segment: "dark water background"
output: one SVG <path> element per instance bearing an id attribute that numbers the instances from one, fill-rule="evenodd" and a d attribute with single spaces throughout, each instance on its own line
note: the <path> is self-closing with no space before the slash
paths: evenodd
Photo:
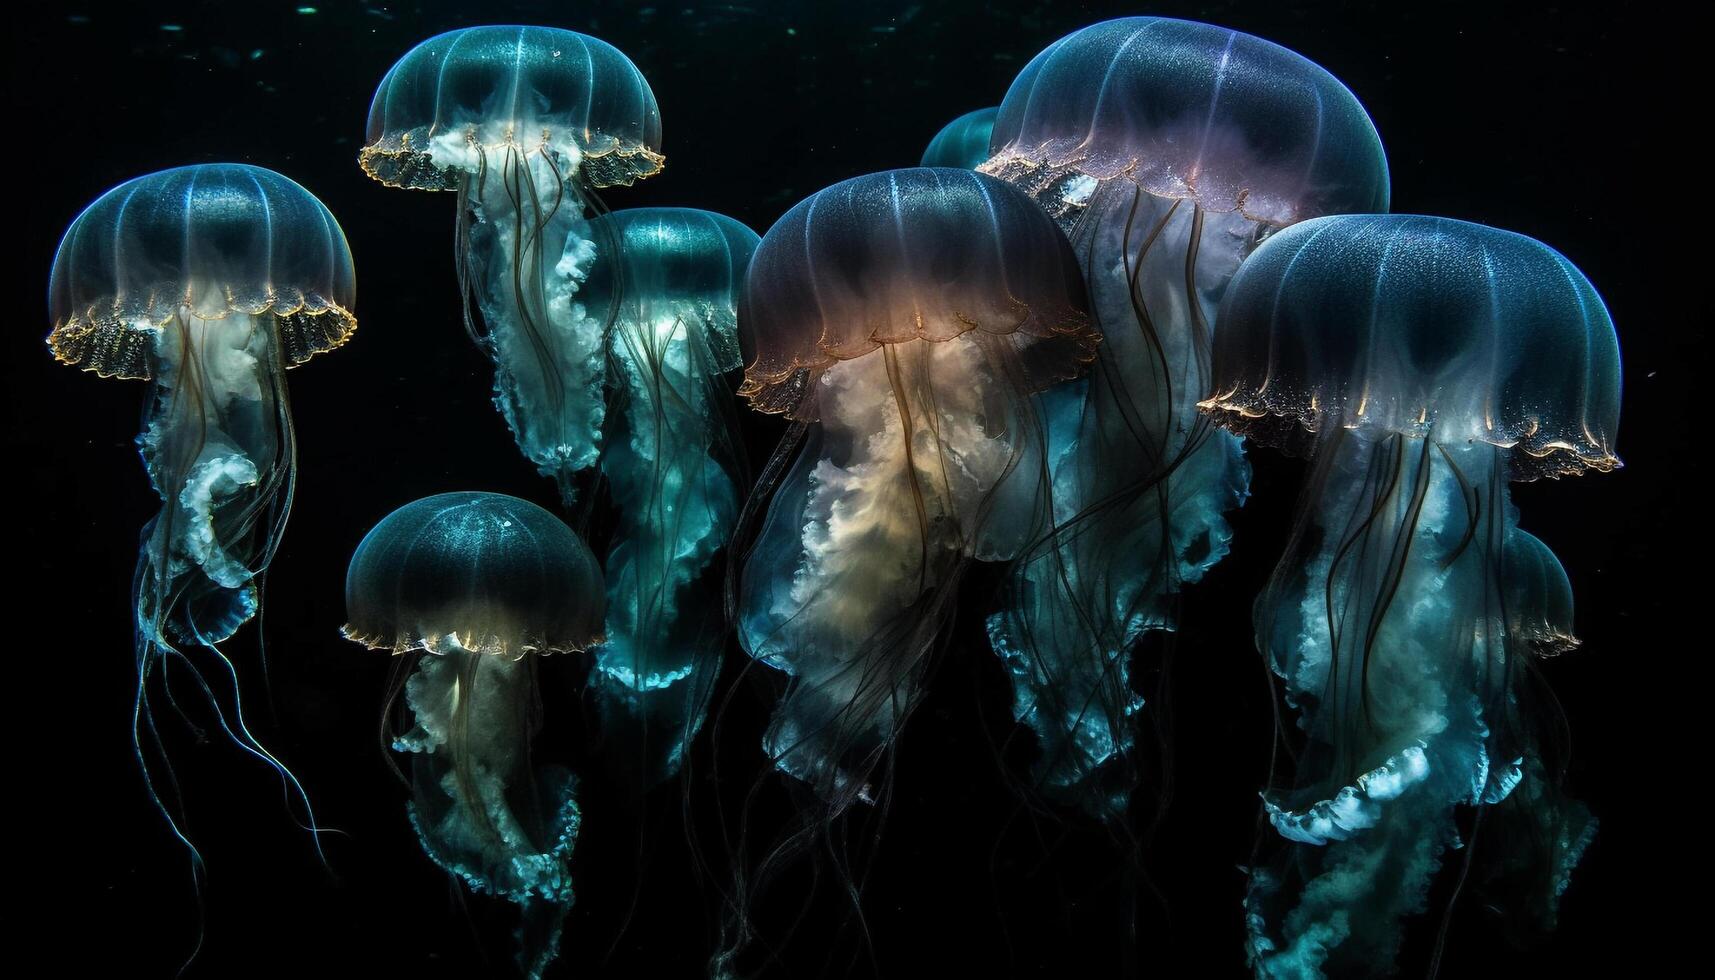
<path id="1" fill-rule="evenodd" d="M 177 737 L 192 831 L 208 856 L 208 941 L 193 976 L 475 976 L 505 967 L 507 910 L 463 903 L 416 846 L 375 736 L 388 659 L 340 640 L 344 564 L 366 528 L 403 501 L 455 488 L 504 491 L 552 506 L 552 488 L 525 465 L 489 399 L 490 367 L 463 336 L 452 274 L 453 196 L 386 190 L 355 166 L 372 89 L 396 58 L 427 35 L 477 23 L 541 23 L 597 34 L 630 54 L 651 81 L 662 110 L 668 166 L 663 176 L 608 195 L 612 206 L 689 205 L 729 213 L 762 231 L 792 203 L 839 178 L 916 162 L 929 137 L 953 115 L 998 102 L 1015 72 L 1052 39 L 1106 16 L 1146 12 L 1208 20 L 1278 41 L 1330 69 L 1369 107 L 1391 156 L 1395 211 L 1438 213 L 1513 228 L 1555 245 L 1589 275 L 1610 303 L 1627 363 L 1621 473 L 1517 487 L 1524 525 L 1562 556 L 1577 592 L 1583 650 L 1548 667 L 1577 740 L 1571 784 L 1604 822 L 1565 899 L 1561 932 L 1544 947 L 1517 950 L 1473 902 L 1456 906 L 1443 977 L 1580 974 L 1617 953 L 1640 969 L 1673 946 L 1672 894 L 1706 876 L 1708 839 L 1679 832 L 1707 782 L 1707 745 L 1671 729 L 1697 713 L 1703 612 L 1674 598 L 1698 573 L 1669 557 L 1697 553 L 1690 423 L 1710 306 L 1659 228 L 1696 222 L 1703 168 L 1667 148 L 1708 111 L 1693 89 L 1669 83 L 1674 25 L 1620 8 L 1302 3 L 571 3 L 276 3 L 37 4 L 10 27 L 10 310 L 5 395 L 13 606 L 7 712 L 9 853 L 9 957 L 35 964 L 31 975 L 169 975 L 194 941 L 195 913 L 185 860 L 145 800 L 127 741 L 132 680 L 127 606 L 136 532 L 157 506 L 132 447 L 144 388 L 56 367 L 43 347 L 47 271 L 61 231 L 87 202 L 122 179 L 183 163 L 234 160 L 275 168 L 311 188 L 344 224 L 358 268 L 360 333 L 352 344 L 291 373 L 302 477 L 290 527 L 267 584 L 272 719 L 259 684 L 250 689 L 261 735 L 302 777 L 328 827 L 329 877 L 285 816 L 275 781 L 247 758 Z M 1268 703 L 1247 609 L 1282 546 L 1301 464 L 1258 452 L 1253 502 L 1238 516 L 1234 555 L 1192 593 L 1177 646 L 1145 656 L 1156 717 L 1171 712 L 1172 792 L 1146 860 L 1151 882 L 1128 939 L 1114 848 L 1090 826 L 1027 820 L 996 767 L 994 744 L 1007 734 L 1004 680 L 980 633 L 986 596 L 975 586 L 948 661 L 901 744 L 895 807 L 866 897 L 874 954 L 853 975 L 1242 976 L 1240 893 L 1267 753 Z M 694 976 L 707 950 L 710 895 L 689 872 L 676 789 L 650 795 L 643 819 L 623 786 L 591 777 L 574 868 L 579 894 L 557 976 Z M 721 784 L 698 783 L 692 825 L 714 847 L 713 799 L 736 805 L 754 781 L 765 700 L 743 688 L 729 709 Z M 839 900 L 823 892 L 787 952 L 788 976 L 843 973 L 853 947 Z M 573 684 L 559 678 L 541 751 L 577 764 L 591 754 Z M 1421 975 L 1432 937 L 1427 918 L 1407 938 L 1405 975 Z M 796 881 L 766 908 L 777 934 L 805 899 Z M 747 418 L 757 464 L 781 432 L 772 419 Z M 242 667 L 258 680 L 255 626 L 232 644 Z M 776 826 L 786 798 L 768 792 L 757 825 Z M 650 827 L 647 870 L 634 860 L 639 824 Z"/>

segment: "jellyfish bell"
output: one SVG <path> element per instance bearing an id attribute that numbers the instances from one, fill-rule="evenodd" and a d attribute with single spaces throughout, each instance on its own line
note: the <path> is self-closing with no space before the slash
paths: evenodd
<path id="1" fill-rule="evenodd" d="M 1621 362 L 1614 328 L 1595 288 L 1563 256 L 1527 237 L 1441 217 L 1352 215 L 1315 218 L 1274 234 L 1242 267 L 1222 303 L 1214 355 L 1215 393 L 1201 406 L 1219 425 L 1312 459 L 1289 548 L 1255 607 L 1258 644 L 1298 711 L 1305 742 L 1292 787 L 1266 796 L 1270 823 L 1290 846 L 1286 865 L 1253 870 L 1248 906 L 1253 966 L 1261 976 L 1302 976 L 1392 961 L 1404 916 L 1420 910 L 1444 849 L 1459 845 L 1454 807 L 1504 805 L 1549 840 L 1557 887 L 1538 892 L 1545 920 L 1594 826 L 1585 808 L 1563 796 L 1542 757 L 1545 698 L 1535 696 L 1529 669 L 1544 639 L 1570 633 L 1570 592 L 1551 554 L 1518 529 L 1507 482 L 1615 469 Z"/>
<path id="2" fill-rule="evenodd" d="M 345 343 L 355 329 L 353 264 L 343 233 L 324 205 L 300 185 L 270 170 L 242 164 L 204 164 L 167 170 L 127 181 L 99 197 L 70 225 L 55 256 L 48 298 L 54 327 L 46 341 L 57 360 L 96 374 L 150 382 L 138 448 L 163 507 L 145 528 L 133 589 L 137 698 L 133 733 L 146 781 L 151 777 L 149 754 L 164 754 L 151 705 L 151 679 L 167 656 L 184 661 L 213 714 L 220 732 L 279 771 L 308 810 L 295 779 L 250 735 L 234 667 L 217 646 L 258 612 L 261 580 L 282 537 L 294 490 L 296 449 L 284 371 Z M 150 781 L 150 794 L 180 837 L 179 824 Z M 231 683 L 218 694 L 202 674 L 211 668 Z"/>
<path id="3" fill-rule="evenodd" d="M 1296 455 L 1311 455 L 1340 429 L 1374 440 L 1397 434 L 1497 456 L 1503 476 L 1520 481 L 1610 471 L 1621 465 L 1611 446 L 1618 426 L 1620 387 L 1618 340 L 1602 299 L 1588 280 L 1562 255 L 1525 236 L 1454 219 L 1404 215 L 1344 215 L 1309 221 L 1275 235 L 1281 241 L 1245 267 L 1226 300 L 1215 355 L 1216 386 L 1201 408 L 1223 426 Z"/>
<path id="4" fill-rule="evenodd" d="M 1044 750 L 1035 772 L 1040 788 L 1108 818 L 1122 814 L 1137 782 L 1129 717 L 1143 705 L 1129 678 L 1129 652 L 1145 632 L 1176 627 L 1175 596 L 1227 554 L 1230 532 L 1223 514 L 1242 505 L 1250 478 L 1238 439 L 1203 422 L 1195 405 L 1211 393 L 1209 355 L 1220 298 L 1243 259 L 1273 230 L 1321 213 L 1387 210 L 1389 185 L 1386 160 L 1374 127 L 1357 99 L 1333 76 L 1306 58 L 1263 39 L 1210 25 L 1166 18 L 1130 17 L 1098 23 L 1062 38 L 1037 55 L 1013 81 L 994 121 L 990 157 L 979 169 L 1026 191 L 1053 215 L 1071 239 L 1087 278 L 1093 315 L 1105 341 L 1086 387 L 1050 399 L 1060 534 L 1018 566 L 1012 601 L 989 622 L 994 645 L 1015 676 L 1015 711 L 1035 729 Z"/>
<path id="5" fill-rule="evenodd" d="M 616 244 L 595 258 L 584 286 L 591 307 L 612 310 L 609 381 L 615 393 L 600 464 L 617 514 L 606 561 L 608 622 L 606 642 L 595 650 L 592 683 L 612 730 L 641 724 L 635 740 L 645 757 L 644 775 L 653 782 L 677 771 L 704 717 L 726 637 L 716 557 L 729 542 L 745 467 L 733 396 L 740 359 L 736 331 L 738 293 L 759 237 L 744 224 L 720 214 L 687 208 L 644 208 L 611 212 L 593 220 L 595 238 Z"/>
<path id="6" fill-rule="evenodd" d="M 590 187 L 630 184 L 661 170 L 659 115 L 652 92 L 632 62 L 616 48 L 599 39 L 568 30 L 528 26 L 480 26 L 442 33 L 417 45 L 387 72 L 371 105 L 367 144 L 359 158 L 366 172 L 387 185 L 414 189 L 455 190 L 493 156 L 515 158 L 520 165 L 578 171 Z"/>
<path id="7" fill-rule="evenodd" d="M 1321 214 L 1385 210 L 1388 202 L 1387 166 L 1375 128 L 1353 94 L 1328 72 L 1292 50 L 1238 31 L 1173 18 L 1129 17 L 1101 22 L 1063 37 L 1036 56 L 1014 80 L 995 121 L 989 170 L 1027 172 L 1032 186 L 1092 185 L 1120 178 L 1155 198 L 1187 201 L 1210 215 L 1235 213 L 1278 227 Z"/>
<path id="8" fill-rule="evenodd" d="M 555 478 L 568 505 L 576 495 L 573 478 L 597 463 L 601 438 L 607 311 L 589 307 L 577 293 L 601 244 L 591 238 L 585 215 L 601 206 L 595 191 L 651 176 L 661 169 L 659 114 L 653 94 L 639 70 L 622 52 L 601 40 L 571 31 L 539 27 L 489 26 L 450 31 L 418 44 L 390 69 L 375 93 L 360 163 L 367 174 L 388 186 L 459 193 L 456 251 L 468 330 L 496 365 L 495 401 L 523 453 L 545 476 Z"/>
<path id="9" fill-rule="evenodd" d="M 1507 536 L 1504 554 L 1505 601 L 1509 635 L 1520 638 L 1539 656 L 1554 656 L 1575 649 L 1582 643 L 1573 631 L 1573 592 L 1567 573 L 1558 558 L 1544 543 L 1529 533 L 1515 527 Z"/>
<path id="10" fill-rule="evenodd" d="M 426 497 L 393 511 L 367 534 L 354 553 L 346 577 L 347 638 L 370 648 L 411 656 L 401 691 L 413 725 L 395 738 L 391 747 L 412 756 L 411 821 L 429 858 L 476 892 L 495 895 L 521 907 L 519 964 L 527 976 L 538 977 L 556 954 L 562 923 L 574 897 L 568 865 L 581 820 L 571 775 L 559 767 L 531 765 L 529 744 L 540 724 L 535 658 L 552 653 L 582 651 L 600 641 L 604 606 L 601 570 L 582 540 L 554 515 L 523 500 L 497 494 L 465 491 Z"/>
<path id="11" fill-rule="evenodd" d="M 947 124 L 932 138 L 919 165 L 926 167 L 951 167 L 963 169 L 974 169 L 988 159 L 990 138 L 999 107 L 989 107 L 965 113 Z"/>

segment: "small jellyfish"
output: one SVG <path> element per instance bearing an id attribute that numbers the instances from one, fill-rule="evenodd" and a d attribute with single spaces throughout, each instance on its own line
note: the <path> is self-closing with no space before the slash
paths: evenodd
<path id="1" fill-rule="evenodd" d="M 964 169 L 974 169 L 989 158 L 989 142 L 999 107 L 988 107 L 963 114 L 950 122 L 937 133 L 927 147 L 920 164 L 924 167 L 950 167 Z"/>
<path id="2" fill-rule="evenodd" d="M 616 513 L 607 561 L 607 642 L 596 649 L 592 683 L 612 731 L 642 726 L 635 738 L 651 781 L 673 774 L 702 724 L 727 637 L 717 554 L 728 544 L 737 515 L 740 484 L 748 483 L 737 419 L 734 372 L 742 365 L 736 333 L 737 297 L 759 236 L 736 219 L 683 207 L 613 211 L 592 221 L 598 239 L 619 243 L 616 251 L 597 254 L 584 287 L 593 307 L 613 310 L 609 384 L 616 390 L 600 463 Z"/>
<path id="3" fill-rule="evenodd" d="M 592 308 L 577 294 L 598 251 L 613 244 L 595 242 L 585 215 L 602 207 L 596 189 L 631 183 L 661 170 L 660 123 L 654 95 L 633 62 L 610 44 L 575 32 L 541 27 L 489 26 L 446 32 L 416 46 L 391 68 L 374 95 L 360 165 L 385 186 L 458 192 L 455 250 L 467 331 L 496 365 L 494 400 L 526 458 L 556 483 L 567 506 L 578 496 L 573 478 L 597 464 L 605 410 L 603 395 L 611 310 Z"/>
<path id="4" fill-rule="evenodd" d="M 296 446 L 284 371 L 346 342 L 355 329 L 353 263 L 342 230 L 328 210 L 304 188 L 275 172 L 243 164 L 206 164 L 166 170 L 123 183 L 98 198 L 69 226 L 53 263 L 49 302 L 54 325 L 47 342 L 58 361 L 106 376 L 150 381 L 138 447 L 162 508 L 144 529 L 133 589 L 137 683 L 132 735 L 151 797 L 187 847 L 151 694 L 151 677 L 189 679 L 227 738 L 277 769 L 307 809 L 298 783 L 247 729 L 235 666 L 217 645 L 258 614 L 262 579 L 283 535 L 295 485 Z M 151 755 L 158 756 L 169 785 L 166 799 L 152 777 Z M 226 682 L 211 685 L 210 670 Z"/>
<path id="5" fill-rule="evenodd" d="M 556 955 L 564 919 L 574 900 L 568 864 L 581 822 L 572 775 L 557 766 L 532 766 L 529 744 L 541 724 L 536 657 L 584 650 L 600 640 L 604 598 L 601 572 L 585 543 L 556 516 L 526 501 L 493 493 L 465 492 L 426 497 L 393 511 L 368 533 L 354 552 L 346 577 L 347 639 L 405 656 L 389 706 L 402 694 L 413 724 L 392 742 L 394 750 L 412 755 L 410 819 L 429 858 L 478 893 L 497 896 L 520 906 L 518 963 L 525 976 L 538 977 Z"/>
<path id="6" fill-rule="evenodd" d="M 1288 789 L 1271 786 L 1265 796 L 1267 818 L 1285 843 L 1279 862 L 1252 870 L 1247 906 L 1252 965 L 1264 978 L 1379 972 L 1396 957 L 1404 916 L 1424 910 L 1429 886 L 1446 849 L 1483 845 L 1460 837 L 1454 808 L 1477 806 L 1478 828 L 1486 811 L 1543 845 L 1530 852 L 1507 848 L 1507 860 L 1530 856 L 1542 885 L 1526 915 L 1551 924 L 1554 903 L 1594 826 L 1586 809 L 1563 796 L 1542 749 L 1553 706 L 1531 669 L 1534 656 L 1570 646 L 1570 590 L 1554 556 L 1518 528 L 1507 482 L 1612 470 L 1620 401 L 1620 358 L 1615 331 L 1597 291 L 1567 259 L 1532 239 L 1480 225 L 1419 216 L 1339 216 L 1314 219 L 1276 233 L 1245 262 L 1223 300 L 1213 360 L 1217 391 L 1202 407 L 1216 422 L 1259 442 L 1311 457 L 1311 466 L 1288 549 L 1254 608 L 1257 643 L 1297 713 L 1305 742 Z"/>
<path id="7" fill-rule="evenodd" d="M 1503 579 L 1507 592 L 1505 599 L 1510 635 L 1530 644 L 1539 656 L 1555 656 L 1577 648 L 1581 641 L 1573 634 L 1573 597 L 1571 584 L 1563 566 L 1546 544 L 1521 529 L 1513 528 L 1506 539 Z"/>
<path id="8" fill-rule="evenodd" d="M 1552 931 L 1557 921 L 1559 900 L 1570 883 L 1571 875 L 1598 826 L 1588 807 L 1569 796 L 1563 787 L 1562 768 L 1544 749 L 1554 746 L 1551 738 L 1522 742 L 1516 760 L 1517 778 L 1514 786 L 1483 821 L 1481 852 L 1485 858 L 1468 877 L 1468 885 L 1485 911 L 1507 919 L 1507 933 L 1520 938 Z M 1581 645 L 1573 630 L 1573 596 L 1570 582 L 1557 556 L 1539 539 L 1515 527 L 1507 535 L 1501 574 L 1508 638 L 1538 658 L 1554 657 Z M 1552 692 L 1527 689 L 1515 695 L 1516 700 L 1540 699 L 1551 716 L 1556 708 Z M 1536 672 L 1525 672 L 1519 680 L 1540 685 L 1542 678 Z M 1530 740 L 1535 734 L 1525 728 L 1516 735 Z"/>
<path id="9" fill-rule="evenodd" d="M 802 842 L 856 801 L 879 799 L 871 779 L 918 701 L 935 656 L 946 644 L 962 575 L 971 561 L 1006 561 L 1047 529 L 1049 501 L 1043 473 L 1045 440 L 1033 393 L 1083 372 L 1099 339 L 1087 324 L 1082 278 L 1065 237 L 1027 197 L 993 178 L 966 170 L 921 168 L 880 172 L 834 184 L 793 207 L 766 233 L 753 258 L 740 306 L 739 327 L 747 361 L 743 394 L 759 411 L 784 414 L 795 421 L 768 467 L 778 485 L 738 581 L 736 618 L 741 644 L 753 658 L 790 678 L 763 739 L 773 766 L 811 786 L 822 806 L 809 812 Z M 749 507 L 764 499 L 771 479 L 765 476 Z M 737 944 L 715 960 L 720 973 Z"/>
<path id="10" fill-rule="evenodd" d="M 989 622 L 992 643 L 1015 677 L 1015 713 L 1036 731 L 1043 750 L 1033 771 L 1042 792 L 1117 819 L 1138 782 L 1130 717 L 1142 706 L 1129 673 L 1130 651 L 1144 632 L 1176 628 L 1176 596 L 1227 554 L 1230 532 L 1223 514 L 1244 502 L 1250 475 L 1238 439 L 1207 425 L 1195 405 L 1210 394 L 1209 353 L 1217 303 L 1241 261 L 1267 233 L 1302 219 L 1330 212 L 1387 210 L 1387 164 L 1374 127 L 1356 98 L 1328 72 L 1292 51 L 1252 36 L 1203 24 L 1163 18 L 1133 17 L 1099 23 L 1058 40 L 1029 63 L 1010 86 L 994 124 L 991 158 L 979 168 L 1031 194 L 1066 230 L 1087 276 L 1092 316 L 1105 341 L 1087 383 L 1047 393 L 1058 533 L 1017 565 L 1010 600 Z"/>

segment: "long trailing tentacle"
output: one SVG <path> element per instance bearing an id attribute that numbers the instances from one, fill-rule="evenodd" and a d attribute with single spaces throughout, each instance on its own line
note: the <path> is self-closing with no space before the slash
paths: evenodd
<path id="1" fill-rule="evenodd" d="M 1305 744 L 1295 761 L 1296 778 L 1283 788 L 1272 774 L 1264 810 L 1283 845 L 1278 861 L 1253 863 L 1247 906 L 1251 961 L 1260 977 L 1308 977 L 1387 965 L 1397 953 L 1404 917 L 1424 910 L 1445 851 L 1463 848 L 1458 873 L 1436 926 L 1432 968 L 1438 965 L 1455 906 L 1471 886 L 1505 878 L 1540 883 L 1529 913 L 1551 923 L 1555 899 L 1594 828 L 1587 810 L 1563 797 L 1541 762 L 1538 706 L 1527 703 L 1525 639 L 1515 633 L 1504 558 L 1516 529 L 1501 449 L 1398 434 L 1359 434 L 1333 420 L 1320 437 L 1289 548 L 1257 605 L 1258 644 L 1285 685 L 1287 702 L 1298 710 Z M 1511 840 L 1479 852 L 1477 834 Z M 1477 808 L 1465 830 L 1455 816 L 1466 806 Z"/>
<path id="2" fill-rule="evenodd" d="M 133 702 L 133 747 L 150 800 L 190 855 L 199 908 L 207 863 L 188 832 L 179 778 L 150 700 L 156 687 L 200 742 L 211 731 L 268 767 L 279 777 L 288 814 L 311 838 L 319 863 L 328 867 L 312 802 L 303 783 L 252 731 L 237 666 L 220 644 L 259 612 L 266 571 L 278 550 L 295 493 L 296 447 L 278 342 L 269 319 L 225 325 L 218 336 L 209 325 L 183 310 L 161 330 L 156 349 L 157 371 L 138 445 L 164 506 L 143 532 L 132 592 L 136 686 Z M 248 353 L 216 368 L 206 359 L 203 344 L 236 342 Z M 260 663 L 266 683 L 266 643 L 259 642 Z M 218 687 L 208 680 L 211 667 L 226 678 Z M 191 703 L 180 697 L 186 682 L 197 695 Z M 200 725 L 195 717 L 208 717 L 213 726 Z"/>
<path id="3" fill-rule="evenodd" d="M 1033 792 L 1079 805 L 1130 838 L 1123 816 L 1142 776 L 1134 732 L 1142 699 L 1135 691 L 1130 665 L 1137 645 L 1149 632 L 1162 632 L 1153 720 L 1160 745 L 1154 797 L 1158 821 L 1171 796 L 1172 772 L 1167 718 L 1170 668 L 1181 593 L 1225 554 L 1229 532 L 1222 513 L 1243 503 L 1248 475 L 1236 439 L 1212 430 L 1191 405 L 1208 381 L 1211 326 L 1205 306 L 1233 269 L 1203 261 L 1206 215 L 1199 204 L 1153 197 L 1126 179 L 1097 184 L 1069 228 L 1091 290 L 1093 314 L 1106 340 L 1076 401 L 1061 396 L 1055 433 L 1055 521 L 1053 533 L 1026 550 L 1015 570 L 1005 610 L 990 621 L 991 640 L 1014 675 L 1015 714 L 1035 730 L 1042 753 L 1031 768 Z"/>

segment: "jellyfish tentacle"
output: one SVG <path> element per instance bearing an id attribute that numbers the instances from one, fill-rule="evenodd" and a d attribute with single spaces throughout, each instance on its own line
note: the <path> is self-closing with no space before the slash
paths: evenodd
<path id="1" fill-rule="evenodd" d="M 230 686 L 230 694 L 218 693 L 184 651 L 175 645 L 164 645 L 156 655 L 181 661 L 219 729 L 233 746 L 267 765 L 281 781 L 283 799 L 294 822 L 309 834 L 319 862 L 331 870 L 321 844 L 321 835 L 327 831 L 317 821 L 307 792 L 295 774 L 252 733 L 244 716 L 243 697 L 234 663 L 216 644 L 204 642 L 200 645 L 223 667 Z M 303 807 L 304 816 L 301 820 L 290 809 L 295 805 Z"/>
<path id="2" fill-rule="evenodd" d="M 607 562 L 609 624 L 607 642 L 597 650 L 595 682 L 615 707 L 643 723 L 648 776 L 653 780 L 675 772 L 702 723 L 718 669 L 721 606 L 716 592 L 696 588 L 725 544 L 739 505 L 726 403 L 730 396 L 706 339 L 713 327 L 705 305 L 687 299 L 649 303 L 639 322 L 619 325 L 613 332 L 611 375 L 623 393 L 601 459 L 601 470 L 618 505 L 618 525 Z M 651 727 L 666 733 L 660 745 L 649 745 Z"/>
<path id="3" fill-rule="evenodd" d="M 605 414 L 606 324 L 587 310 L 578 294 L 597 250 L 584 215 L 589 204 L 569 175 L 576 171 L 577 160 L 557 161 L 546 147 L 530 152 L 508 143 L 497 163 L 491 164 L 488 151 L 479 145 L 462 150 L 472 165 L 460 174 L 460 225 L 455 234 L 468 329 L 496 365 L 494 400 L 523 452 L 542 474 L 555 479 L 568 507 L 577 497 L 573 477 L 597 463 Z M 470 313 L 473 302 L 480 318 Z"/>
<path id="4" fill-rule="evenodd" d="M 557 767 L 531 768 L 527 744 L 539 725 L 533 717 L 535 682 L 533 665 L 522 659 L 472 652 L 448 636 L 433 654 L 422 654 L 402 689 L 414 726 L 394 739 L 393 749 L 413 755 L 410 819 L 429 858 L 476 892 L 497 896 L 518 905 L 525 918 L 519 930 L 519 965 L 527 977 L 538 977 L 556 955 L 562 924 L 575 899 L 568 865 L 581 822 L 572 776 Z"/>
<path id="5" fill-rule="evenodd" d="M 919 699 L 923 671 L 953 609 L 949 599 L 968 559 L 1011 558 L 1044 522 L 1034 468 L 1039 466 L 1041 431 L 1028 402 L 1021 407 L 988 399 L 971 377 L 1005 377 L 1015 352 L 1005 341 L 971 335 L 940 343 L 921 341 L 883 346 L 883 358 L 842 362 L 826 370 L 819 394 L 824 410 L 779 489 L 762 534 L 748 561 L 741 598 L 741 638 L 752 656 L 792 677 L 765 740 L 775 766 L 808 782 L 836 807 L 873 795 L 866 776 Z"/>
<path id="6" fill-rule="evenodd" d="M 284 367 L 270 317 L 233 312 L 208 320 L 187 307 L 176 310 L 153 338 L 153 382 L 138 449 L 164 506 L 145 530 L 133 587 L 138 685 L 133 728 L 134 746 L 152 802 L 167 820 L 172 833 L 192 851 L 193 867 L 202 868 L 202 858 L 183 830 L 181 808 L 176 815 L 156 789 L 142 735 L 144 728 L 177 796 L 176 784 L 149 702 L 148 690 L 158 664 L 180 661 L 219 731 L 236 748 L 266 764 L 280 779 L 293 818 L 310 835 L 319 860 L 326 866 L 313 806 L 300 780 L 249 728 L 235 666 L 219 645 L 257 614 L 261 578 L 280 540 L 290 503 L 295 445 L 284 395 Z M 217 692 L 181 643 L 208 652 L 230 681 L 227 692 Z M 159 676 L 166 697 L 200 740 L 206 733 L 185 711 L 163 666 Z"/>
<path id="7" fill-rule="evenodd" d="M 1224 515 L 1244 502 L 1250 477 L 1239 440 L 1199 419 L 1195 403 L 1209 373 L 1211 308 L 1243 252 L 1232 243 L 1249 230 L 1231 215 L 1209 216 L 1198 204 L 1152 195 L 1123 178 L 1096 183 L 1064 218 L 1087 265 L 1093 310 L 1105 336 L 1088 382 L 1044 394 L 1055 492 L 1056 541 L 1027 554 L 1014 570 L 1005 608 L 989 619 L 990 642 L 1014 678 L 1014 717 L 1035 731 L 1040 750 L 1032 766 L 1033 783 L 1052 798 L 1076 802 L 1102 817 L 1119 817 L 1136 782 L 1134 718 L 1144 701 L 1132 688 L 1130 658 L 1144 633 L 1176 629 L 1176 596 L 1226 556 L 1232 532 Z M 1065 182 L 1050 180 L 1052 194 Z"/>
<path id="8" fill-rule="evenodd" d="M 1403 917 L 1423 910 L 1430 884 L 1447 850 L 1466 846 L 1453 821 L 1456 806 L 1502 803 L 1526 778 L 1532 794 L 1543 793 L 1537 752 L 1512 720 L 1519 640 L 1505 613 L 1502 549 L 1517 520 L 1507 496 L 1505 452 L 1485 443 L 1461 445 L 1392 433 L 1378 439 L 1330 421 L 1316 448 L 1312 487 L 1328 488 L 1311 499 L 1294 543 L 1257 605 L 1258 640 L 1311 741 L 1298 763 L 1294 789 L 1267 793 L 1264 810 L 1278 835 L 1301 846 L 1290 868 L 1255 869 L 1247 901 L 1253 966 L 1261 976 L 1316 976 L 1358 963 L 1391 962 L 1398 951 Z"/>

